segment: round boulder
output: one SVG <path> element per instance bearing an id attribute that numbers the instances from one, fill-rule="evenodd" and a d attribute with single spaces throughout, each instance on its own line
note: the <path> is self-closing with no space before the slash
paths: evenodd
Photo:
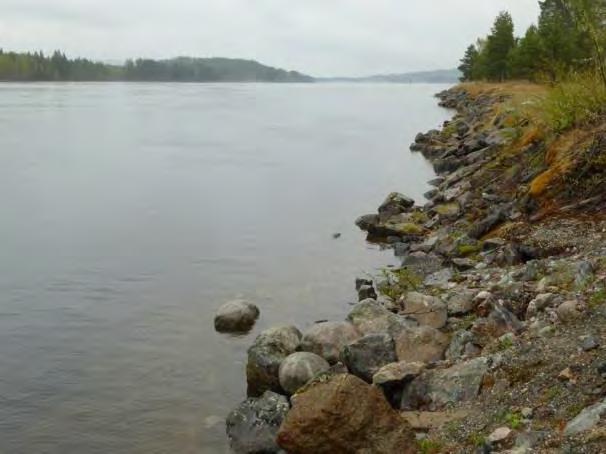
<path id="1" fill-rule="evenodd" d="M 330 367 L 329 363 L 323 358 L 313 353 L 305 352 L 298 352 L 290 355 L 281 363 L 279 370 L 279 379 L 281 387 L 290 394 L 293 394 L 307 383 L 319 373 L 327 371 Z"/>
<path id="2" fill-rule="evenodd" d="M 339 360 L 340 354 L 344 347 L 360 338 L 361 335 L 355 327 L 349 322 L 323 322 L 314 325 L 305 332 L 301 343 L 300 350 L 314 353 L 322 357 L 331 364 L 335 364 Z"/>
<path id="3" fill-rule="evenodd" d="M 257 306 L 244 300 L 235 300 L 224 304 L 217 310 L 214 321 L 215 330 L 219 332 L 248 332 L 254 325 L 259 316 L 260 312 Z"/>

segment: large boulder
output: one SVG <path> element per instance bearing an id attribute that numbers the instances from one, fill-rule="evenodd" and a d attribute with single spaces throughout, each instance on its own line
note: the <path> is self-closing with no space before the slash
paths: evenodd
<path id="1" fill-rule="evenodd" d="M 479 393 L 485 375 L 489 369 L 489 358 L 481 357 L 469 361 L 457 364 L 447 369 L 439 369 L 427 370 L 414 380 L 405 388 L 402 399 L 402 408 L 406 410 L 423 409 L 434 411 L 440 410 L 450 405 L 474 399 Z"/>
<path id="2" fill-rule="evenodd" d="M 226 422 L 226 429 L 232 450 L 237 454 L 276 453 L 281 452 L 275 440 L 279 429 L 289 410 L 289 404 L 287 398 L 267 390 L 261 398 L 250 398 L 244 401 L 228 415 Z"/>
<path id="3" fill-rule="evenodd" d="M 265 391 L 270 390 L 277 392 L 283 392 L 279 382 L 279 368 L 283 360 L 288 356 L 296 351 L 301 339 L 301 333 L 295 326 L 283 326 L 279 327 L 274 327 L 262 332 L 255 340 L 253 344 L 248 350 L 248 358 L 246 370 L 249 396 L 261 396 Z"/>
<path id="4" fill-rule="evenodd" d="M 254 325 L 259 316 L 260 312 L 257 306 L 244 300 L 235 300 L 226 303 L 217 310 L 214 320 L 215 329 L 219 332 L 248 332 Z"/>
<path id="5" fill-rule="evenodd" d="M 370 334 L 345 347 L 341 355 L 342 362 L 345 364 L 350 372 L 371 384 L 373 375 L 382 367 L 396 361 L 394 341 L 391 335 L 387 334 Z"/>
<path id="6" fill-rule="evenodd" d="M 405 419 L 390 407 L 380 390 L 351 375 L 341 374 L 310 384 L 293 398 L 293 408 L 288 414 L 278 433 L 277 441 L 280 447 L 291 454 L 336 454 L 359 453 L 390 454 L 395 453 L 408 454 L 417 453 L 417 446 L 414 435 Z"/>
<path id="7" fill-rule="evenodd" d="M 361 334 L 354 325 L 348 322 L 323 322 L 314 325 L 304 333 L 300 348 L 303 351 L 314 353 L 322 357 L 331 364 L 335 364 L 339 359 L 341 352 L 345 346 L 355 341 L 361 337 Z"/>
<path id="8" fill-rule="evenodd" d="M 439 329 L 445 326 L 448 318 L 446 304 L 438 298 L 429 295 L 425 295 L 417 292 L 410 292 L 404 296 L 404 313 L 408 316 L 415 318 L 420 325 L 427 325 Z"/>
<path id="9" fill-rule="evenodd" d="M 327 371 L 330 367 L 329 363 L 323 358 L 313 353 L 305 352 L 297 352 L 288 356 L 281 364 L 279 370 L 279 381 L 282 388 L 290 394 L 294 394 L 299 389 L 312 379 L 319 373 Z"/>
<path id="10" fill-rule="evenodd" d="M 397 315 L 391 312 L 374 300 L 368 299 L 357 304 L 347 316 L 347 320 L 353 324 L 359 332 L 364 335 L 389 333 L 395 336 L 397 334 L 407 327 L 414 326 L 416 323 L 408 318 Z"/>
<path id="11" fill-rule="evenodd" d="M 445 334 L 429 326 L 419 326 L 402 331 L 395 339 L 395 348 L 398 361 L 431 363 L 443 359 L 445 351 L 449 344 L 449 337 Z"/>
<path id="12" fill-rule="evenodd" d="M 414 200 L 402 194 L 395 192 L 389 194 L 385 200 L 380 206 L 378 210 L 380 216 L 382 220 L 384 220 L 392 216 L 407 212 L 414 206 Z"/>

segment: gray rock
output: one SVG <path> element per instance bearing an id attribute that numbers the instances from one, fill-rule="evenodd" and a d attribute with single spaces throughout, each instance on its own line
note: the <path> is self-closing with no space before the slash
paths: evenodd
<path id="1" fill-rule="evenodd" d="M 458 316 L 467 314 L 473 310 L 475 306 L 474 299 L 477 293 L 477 291 L 467 289 L 463 289 L 449 295 L 447 299 L 447 307 L 448 315 L 453 316 Z"/>
<path id="2" fill-rule="evenodd" d="M 394 192 L 389 194 L 385 200 L 381 205 L 378 210 L 381 219 L 385 219 L 395 215 L 408 212 L 414 205 L 414 200 L 402 194 Z"/>
<path id="3" fill-rule="evenodd" d="M 288 356 L 281 364 L 279 370 L 279 381 L 282 388 L 290 394 L 293 394 L 307 383 L 319 373 L 328 371 L 330 367 L 329 363 L 323 358 L 313 353 L 307 352 L 297 352 Z"/>
<path id="4" fill-rule="evenodd" d="M 402 258 L 402 265 L 413 273 L 423 277 L 436 272 L 442 269 L 442 264 L 443 260 L 435 254 L 429 254 L 419 251 L 407 255 Z"/>
<path id="5" fill-rule="evenodd" d="M 395 350 L 398 361 L 431 363 L 443 359 L 445 351 L 449 344 L 449 340 L 448 336 L 429 326 L 418 326 L 420 327 L 406 329 L 395 338 Z"/>
<path id="6" fill-rule="evenodd" d="M 474 335 L 474 340 L 477 345 L 484 346 L 491 342 L 492 339 L 498 338 L 507 333 L 518 333 L 523 329 L 523 325 L 514 314 L 509 311 L 502 303 L 498 302 L 493 305 L 493 309 L 486 318 L 477 319 L 472 326 L 471 330 Z"/>
<path id="7" fill-rule="evenodd" d="M 582 261 L 577 264 L 575 276 L 575 283 L 578 288 L 581 288 L 589 284 L 594 277 L 594 270 L 593 266 L 590 262 L 586 261 Z"/>
<path id="8" fill-rule="evenodd" d="M 369 299 L 361 302 L 356 305 L 349 314 L 347 318 L 362 335 L 375 334 L 383 334 L 388 333 L 392 335 L 396 335 L 404 329 L 415 325 L 415 322 L 399 315 L 394 314 L 383 307 L 377 301 Z"/>
<path id="9" fill-rule="evenodd" d="M 453 258 L 452 262 L 455 268 L 459 271 L 467 271 L 475 268 L 476 262 L 470 259 L 466 258 Z"/>
<path id="10" fill-rule="evenodd" d="M 250 398 L 244 401 L 228 415 L 226 422 L 227 433 L 232 450 L 237 454 L 277 453 L 281 452 L 275 441 L 279 429 L 289 410 L 289 404 L 287 398 L 267 390 L 261 398 Z"/>
<path id="11" fill-rule="evenodd" d="M 458 360 L 466 355 L 466 346 L 469 344 L 473 344 L 474 336 L 470 331 L 464 330 L 460 330 L 455 333 L 445 353 L 446 359 L 451 360 Z"/>
<path id="12" fill-rule="evenodd" d="M 529 304 L 527 308 L 526 315 L 526 319 L 530 319 L 531 317 L 536 316 L 540 312 L 544 311 L 544 310 L 552 305 L 552 303 L 556 301 L 556 295 L 551 293 L 543 293 L 536 296 Z"/>
<path id="13" fill-rule="evenodd" d="M 449 283 L 453 276 L 452 270 L 448 268 L 444 268 L 440 270 L 427 276 L 424 281 L 424 285 L 430 287 L 434 287 L 442 289 L 448 289 Z"/>
<path id="14" fill-rule="evenodd" d="M 591 429 L 597 425 L 604 414 L 606 414 L 606 399 L 582 410 L 583 411 L 567 424 L 564 430 L 564 435 L 569 436 L 575 435 Z"/>
<path id="15" fill-rule="evenodd" d="M 257 306 L 244 300 L 236 300 L 225 303 L 217 311 L 214 320 L 214 325 L 217 332 L 248 332 L 254 325 L 259 316 L 260 312 Z"/>
<path id="16" fill-rule="evenodd" d="M 373 280 L 365 278 L 356 278 L 355 283 L 355 287 L 356 291 L 359 291 L 361 287 L 366 286 L 373 286 L 374 283 Z"/>
<path id="17" fill-rule="evenodd" d="M 393 338 L 388 334 L 370 334 L 345 347 L 341 355 L 341 359 L 351 373 L 361 378 L 367 382 L 371 383 L 373 375 L 382 367 L 396 361 L 396 357 Z"/>
<path id="18" fill-rule="evenodd" d="M 451 368 L 427 370 L 414 380 L 405 388 L 402 399 L 402 409 L 411 410 L 423 408 L 432 411 L 441 410 L 449 405 L 472 400 L 478 395 L 483 379 L 489 368 L 489 358 L 481 357 L 469 361 L 457 364 Z"/>
<path id="19" fill-rule="evenodd" d="M 404 313 L 416 319 L 420 325 L 427 325 L 437 329 L 444 327 L 447 321 L 447 308 L 446 304 L 436 297 L 421 294 L 417 292 L 410 292 L 404 296 Z"/>
<path id="20" fill-rule="evenodd" d="M 322 322 L 314 325 L 306 331 L 301 342 L 300 350 L 314 353 L 322 357 L 331 364 L 335 364 L 339 359 L 340 354 L 343 348 L 361 337 L 361 333 L 357 330 L 355 326 L 347 322 Z"/>
<path id="21" fill-rule="evenodd" d="M 369 231 L 379 224 L 379 216 L 375 214 L 367 214 L 369 215 L 364 215 L 358 218 L 355 222 L 356 226 L 360 228 L 361 230 L 365 231 Z"/>
<path id="22" fill-rule="evenodd" d="M 358 295 L 359 301 L 364 301 L 362 300 L 371 299 L 375 300 L 377 299 L 377 295 L 375 290 L 373 286 L 365 285 L 360 287 L 358 291 Z"/>
<path id="23" fill-rule="evenodd" d="M 600 344 L 600 339 L 593 335 L 587 335 L 589 336 L 585 336 L 582 343 L 582 347 L 583 351 L 590 351 L 599 348 Z"/>
<path id="24" fill-rule="evenodd" d="M 469 238 L 479 239 L 493 229 L 502 222 L 505 218 L 504 214 L 501 210 L 497 210 L 482 220 L 475 223 L 468 233 Z"/>
<path id="25" fill-rule="evenodd" d="M 279 382 L 279 366 L 286 357 L 295 352 L 301 340 L 301 333 L 295 326 L 284 326 L 271 328 L 262 332 L 255 340 L 252 346 L 248 350 L 248 359 L 246 368 L 248 388 L 248 394 L 251 396 L 259 396 L 268 390 L 279 392 L 283 392 Z"/>

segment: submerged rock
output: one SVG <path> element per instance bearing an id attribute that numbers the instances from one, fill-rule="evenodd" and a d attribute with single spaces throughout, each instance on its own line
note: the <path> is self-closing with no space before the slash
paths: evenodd
<path id="1" fill-rule="evenodd" d="M 331 364 L 335 364 L 339 359 L 341 352 L 345 346 L 359 339 L 362 335 L 353 324 L 346 322 L 322 322 L 314 325 L 305 332 L 301 344 L 301 350 L 314 353 L 322 357 Z"/>
<path id="2" fill-rule="evenodd" d="M 274 327 L 262 332 L 255 340 L 253 344 L 248 350 L 248 359 L 246 368 L 248 388 L 248 394 L 251 396 L 259 396 L 268 390 L 279 392 L 283 392 L 279 382 L 279 368 L 282 362 L 286 357 L 295 352 L 301 340 L 301 333 L 295 326 L 283 326 L 281 327 Z"/>
<path id="3" fill-rule="evenodd" d="M 257 306 L 244 300 L 236 300 L 225 303 L 218 309 L 214 319 L 214 325 L 217 332 L 247 332 L 253 327 L 260 314 L 260 312 Z"/>
<path id="4" fill-rule="evenodd" d="M 414 435 L 405 419 L 390 407 L 380 390 L 351 375 L 342 374 L 311 384 L 293 398 L 293 408 L 288 414 L 278 433 L 277 442 L 287 452 L 293 454 L 332 454 L 361 453 L 390 454 L 395 453 L 408 454 L 417 453 L 417 446 Z"/>
<path id="5" fill-rule="evenodd" d="M 319 373 L 327 371 L 330 367 L 329 363 L 323 358 L 313 353 L 305 352 L 297 352 L 288 356 L 281 364 L 279 370 L 279 381 L 282 388 L 289 394 L 293 394 L 302 387 Z"/>
<path id="6" fill-rule="evenodd" d="M 244 401 L 228 415 L 226 422 L 226 429 L 231 449 L 237 454 L 278 453 L 280 449 L 275 441 L 279 429 L 289 410 L 289 404 L 287 398 L 267 390 L 261 398 L 250 398 Z"/>

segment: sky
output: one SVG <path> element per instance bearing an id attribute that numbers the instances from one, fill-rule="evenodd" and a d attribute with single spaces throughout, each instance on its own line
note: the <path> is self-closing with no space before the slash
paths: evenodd
<path id="1" fill-rule="evenodd" d="M 517 34 L 521 35 L 538 16 L 538 0 L 0 0 L 0 47 L 9 50 L 63 50 L 71 57 L 87 57 L 97 60 L 117 62 L 129 58 L 168 58 L 183 55 L 201 57 L 216 56 L 253 59 L 274 66 L 303 72 L 315 76 L 357 76 L 384 73 L 395 73 L 456 67 L 466 47 L 478 37 L 486 35 L 499 11 L 507 10 L 513 15 Z"/>

